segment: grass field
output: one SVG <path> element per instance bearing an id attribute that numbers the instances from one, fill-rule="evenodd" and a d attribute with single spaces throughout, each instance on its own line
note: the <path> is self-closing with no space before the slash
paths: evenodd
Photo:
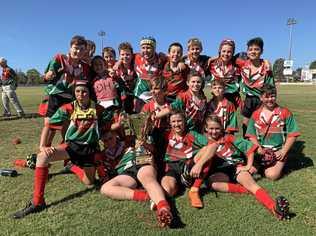
<path id="1" fill-rule="evenodd" d="M 261 178 L 258 183 L 268 190 L 274 197 L 280 194 L 285 196 L 290 200 L 291 210 L 297 215 L 288 222 L 279 222 L 250 195 L 239 195 L 219 193 L 217 197 L 214 193 L 208 193 L 203 197 L 205 208 L 201 210 L 191 209 L 185 194 L 176 198 L 176 205 L 184 227 L 162 230 L 156 227 L 156 220 L 147 203 L 139 203 L 128 201 L 113 201 L 101 196 L 97 190 L 86 188 L 83 184 L 79 183 L 74 175 L 55 175 L 48 183 L 46 189 L 46 201 L 49 205 L 48 209 L 40 213 L 31 215 L 21 220 L 10 219 L 10 214 L 23 207 L 31 197 L 33 185 L 33 171 L 29 169 L 17 169 L 20 174 L 17 178 L 0 177 L 0 235 L 123 235 L 158 234 L 193 235 L 316 235 L 316 175 L 315 171 L 316 135 L 316 86 L 280 86 L 279 91 L 280 104 L 288 106 L 297 119 L 302 135 L 297 142 L 286 169 L 286 175 L 280 181 L 272 182 Z M 0 121 L 0 168 L 11 168 L 13 159 L 24 158 L 28 153 L 36 152 L 43 119 L 37 118 L 6 121 Z M 36 112 L 37 106 L 41 99 L 42 88 L 18 88 L 18 94 L 27 113 Z M 57 173 L 63 164 L 55 163 L 50 170 L 50 173 Z M 20 137 L 23 142 L 19 145 L 12 145 L 11 140 L 16 137 Z"/>

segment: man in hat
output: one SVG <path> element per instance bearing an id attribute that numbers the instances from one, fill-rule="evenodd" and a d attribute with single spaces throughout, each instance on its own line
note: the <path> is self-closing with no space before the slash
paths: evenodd
<path id="1" fill-rule="evenodd" d="M 0 65 L 2 68 L 1 84 L 2 86 L 2 100 L 4 109 L 4 113 L 3 116 L 8 117 L 12 116 L 11 115 L 9 103 L 10 100 L 11 102 L 15 108 L 19 117 L 23 117 L 24 116 L 24 112 L 15 91 L 17 87 L 16 74 L 14 70 L 7 65 L 7 60 L 1 56 L 0 61 Z"/>

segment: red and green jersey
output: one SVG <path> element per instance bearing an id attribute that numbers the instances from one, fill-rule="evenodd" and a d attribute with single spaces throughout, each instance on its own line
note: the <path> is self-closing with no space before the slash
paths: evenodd
<path id="1" fill-rule="evenodd" d="M 168 96 L 175 96 L 181 92 L 185 92 L 187 89 L 187 84 L 186 84 L 188 72 L 189 72 L 188 69 L 187 69 L 180 71 L 175 72 L 170 68 L 170 64 L 171 63 L 167 62 L 164 67 L 162 74 L 166 81 L 167 81 L 168 87 L 167 85 Z"/>
<path id="2" fill-rule="evenodd" d="M 292 113 L 288 109 L 279 106 L 275 107 L 270 118 L 265 117 L 265 113 L 263 112 L 263 108 L 262 106 L 255 111 L 249 121 L 246 134 L 246 137 L 256 138 L 261 146 L 276 149 L 274 150 L 280 149 L 285 142 L 287 137 L 296 137 L 300 135 L 297 124 Z"/>
<path id="3" fill-rule="evenodd" d="M 122 66 L 118 66 L 120 67 L 115 71 L 115 77 L 117 78 L 118 82 L 125 92 L 125 93 L 132 94 L 132 93 L 134 89 L 135 83 L 137 76 L 137 75 L 134 69 L 134 63 L 132 63 L 129 68 L 126 68 Z"/>
<path id="4" fill-rule="evenodd" d="M 53 80 L 49 81 L 50 84 L 46 87 L 45 92 L 46 95 L 65 93 L 72 94 L 72 86 L 76 80 L 85 80 L 90 81 L 90 68 L 88 64 L 82 61 L 77 64 L 79 65 L 74 66 L 71 59 L 69 55 L 57 54 L 49 63 L 45 71 L 46 74 L 48 71 L 52 71 L 57 75 Z"/>
<path id="5" fill-rule="evenodd" d="M 174 132 L 170 131 L 165 134 L 165 138 L 167 145 L 166 151 L 164 159 L 167 162 L 186 161 L 192 159 L 200 149 L 208 144 L 208 139 L 203 135 L 195 131 L 190 131 L 186 133 L 181 137 L 180 138 L 176 136 Z"/>
<path id="6" fill-rule="evenodd" d="M 239 92 L 240 84 L 240 74 L 239 69 L 236 65 L 231 63 L 227 64 L 224 64 L 221 60 L 217 59 L 209 65 L 209 70 L 211 77 L 211 81 L 216 80 L 221 80 L 225 81 L 226 84 L 225 89 L 225 93 L 232 93 Z"/>
<path id="7" fill-rule="evenodd" d="M 208 63 L 209 57 L 205 55 L 200 55 L 197 61 L 195 62 L 192 61 L 188 56 L 184 56 L 183 59 L 185 64 L 189 67 L 190 71 L 194 71 L 199 73 L 202 78 L 205 78 L 208 74 Z"/>
<path id="8" fill-rule="evenodd" d="M 220 119 L 225 131 L 230 132 L 238 132 L 237 116 L 235 106 L 230 101 L 225 98 L 224 97 L 222 101 L 216 101 L 213 97 L 207 104 L 207 113 L 215 115 Z"/>
<path id="9" fill-rule="evenodd" d="M 260 96 L 262 92 L 262 88 L 265 84 L 269 84 L 275 86 L 275 84 L 270 64 L 267 60 L 261 60 L 261 64 L 256 73 L 252 73 L 251 68 L 251 61 L 249 60 L 243 60 L 238 58 L 236 61 L 237 66 L 240 68 L 241 79 L 241 86 L 242 90 L 245 95 L 256 96 Z"/>
<path id="10" fill-rule="evenodd" d="M 17 84 L 16 78 L 16 74 L 14 70 L 11 68 L 7 66 L 6 67 L 2 69 L 2 73 L 0 86 L 1 85 L 5 86 L 8 85 L 12 85 L 16 86 Z"/>
<path id="11" fill-rule="evenodd" d="M 216 157 L 224 159 L 224 160 L 230 164 L 235 164 L 233 165 L 242 164 L 246 164 L 246 158 L 250 155 L 255 152 L 258 147 L 259 146 L 255 145 L 251 142 L 242 138 L 236 138 L 235 136 L 231 135 L 226 135 L 218 141 L 217 142 L 219 145 L 216 151 Z"/>
<path id="12" fill-rule="evenodd" d="M 182 110 L 184 111 L 187 118 L 187 124 L 189 129 L 199 130 L 198 129 L 202 127 L 201 126 L 202 121 L 204 118 L 206 111 L 206 102 L 207 100 L 204 94 L 201 94 L 201 97 L 199 98 L 195 96 L 188 90 L 187 91 L 179 94 L 174 102 L 171 103 L 171 109 L 176 110 Z"/>
<path id="13" fill-rule="evenodd" d="M 163 67 L 166 61 L 166 56 L 162 53 L 158 53 L 160 54 L 155 54 L 153 60 L 149 62 L 145 59 L 139 54 L 135 54 L 135 70 L 137 74 L 138 78 L 137 78 L 134 90 L 134 96 L 135 96 L 142 100 L 146 102 L 151 98 L 150 87 L 150 80 L 161 75 L 162 73 Z"/>
<path id="14" fill-rule="evenodd" d="M 106 110 L 102 107 L 90 100 L 90 105 L 88 109 L 82 110 L 76 100 L 74 102 L 62 105 L 56 112 L 49 120 L 49 127 L 53 129 L 61 129 L 63 122 L 70 120 L 69 126 L 65 135 L 65 141 L 72 141 L 81 144 L 96 145 L 99 140 L 99 128 L 110 125 L 113 116 L 112 112 Z"/>
<path id="15" fill-rule="evenodd" d="M 155 112 L 155 114 L 156 114 L 161 111 L 161 110 L 169 107 L 169 106 L 168 102 L 164 102 L 166 103 L 162 105 L 158 105 L 152 98 L 150 101 L 150 102 L 145 104 L 142 109 L 142 112 L 148 113 L 152 113 Z M 168 117 L 164 117 L 155 121 L 155 127 L 162 129 L 168 129 L 169 127 L 169 121 Z"/>

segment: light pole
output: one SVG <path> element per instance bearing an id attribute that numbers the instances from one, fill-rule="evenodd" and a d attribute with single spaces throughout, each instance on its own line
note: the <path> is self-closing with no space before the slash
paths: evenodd
<path id="1" fill-rule="evenodd" d="M 297 22 L 295 18 L 288 18 L 287 23 L 287 24 L 290 28 L 290 32 L 289 45 L 289 56 L 288 60 L 291 60 L 292 56 L 292 37 L 293 25 L 297 24 Z"/>
<path id="2" fill-rule="evenodd" d="M 101 38 L 101 53 L 102 55 L 103 45 L 103 41 L 106 34 L 103 30 L 102 30 L 98 32 L 98 36 L 102 37 Z"/>

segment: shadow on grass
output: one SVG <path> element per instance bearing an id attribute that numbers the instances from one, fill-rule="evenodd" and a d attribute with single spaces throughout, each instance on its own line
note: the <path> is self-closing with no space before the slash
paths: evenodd
<path id="1" fill-rule="evenodd" d="M 41 116 L 37 113 L 27 113 L 23 116 L 25 117 L 20 117 L 16 115 L 12 115 L 9 117 L 0 116 L 0 121 L 9 121 L 21 119 L 27 119 L 40 117 Z"/>
<path id="2" fill-rule="evenodd" d="M 93 188 L 87 188 L 83 190 L 76 193 L 74 193 L 59 200 L 53 202 L 47 205 L 47 208 L 49 208 L 53 206 L 55 206 L 64 202 L 70 201 L 70 200 L 81 197 L 86 194 L 95 190 L 95 187 L 91 187 Z"/>
<path id="3" fill-rule="evenodd" d="M 290 153 L 289 154 L 288 160 L 286 163 L 283 171 L 284 175 L 287 175 L 294 171 L 309 167 L 314 166 L 314 162 L 313 161 L 310 157 L 307 157 L 303 152 L 304 147 L 305 149 L 305 142 L 300 140 L 301 141 L 296 141 L 291 149 Z"/>

